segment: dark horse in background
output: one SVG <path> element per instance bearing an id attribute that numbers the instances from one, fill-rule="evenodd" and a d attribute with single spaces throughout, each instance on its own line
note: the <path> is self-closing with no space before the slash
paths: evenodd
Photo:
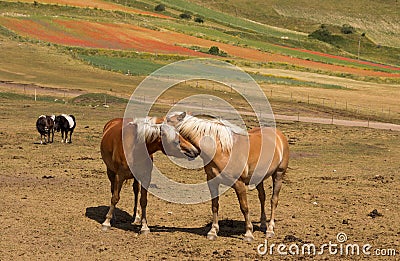
<path id="1" fill-rule="evenodd" d="M 55 117 L 54 115 L 50 116 L 44 115 L 40 115 L 36 122 L 36 127 L 40 135 L 41 140 L 40 143 L 43 144 L 43 136 L 44 138 L 44 142 L 45 144 L 48 143 L 53 142 L 54 136 L 54 123 Z M 52 134 L 51 141 L 50 140 L 50 134 Z M 46 141 L 46 135 L 47 137 L 47 142 Z"/>
<path id="2" fill-rule="evenodd" d="M 56 116 L 54 122 L 54 127 L 55 131 L 60 132 L 61 130 L 62 138 L 62 142 L 68 143 L 72 143 L 72 134 L 76 126 L 76 121 L 74 116 L 72 115 L 61 114 L 61 115 Z M 69 134 L 69 142 L 68 139 L 68 132 Z"/>

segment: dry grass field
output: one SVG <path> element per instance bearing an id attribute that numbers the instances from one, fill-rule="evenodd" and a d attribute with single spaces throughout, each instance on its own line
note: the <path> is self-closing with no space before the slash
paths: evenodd
<path id="1" fill-rule="evenodd" d="M 257 245 L 264 243 L 264 234 L 258 230 L 259 208 L 256 190 L 248 191 L 251 215 L 255 229 L 255 241 L 249 244 L 242 241 L 244 230 L 244 222 L 233 190 L 228 191 L 220 198 L 220 232 L 217 241 L 207 241 L 206 236 L 211 220 L 210 202 L 194 205 L 182 205 L 169 203 L 153 196 L 149 196 L 148 217 L 151 233 L 146 236 L 138 235 L 139 227 L 130 224 L 133 206 L 132 188 L 129 183 L 123 187 L 115 225 L 108 233 L 100 230 L 110 199 L 109 184 L 99 151 L 102 127 L 109 119 L 123 115 L 124 105 L 116 105 L 109 108 L 98 107 L 94 109 L 85 106 L 3 97 L 0 101 L 0 148 L 0 180 L 1 192 L 0 217 L 2 221 L 0 248 L 0 260 L 101 260 L 144 259 L 157 260 L 178 259 L 182 260 L 205 259 L 282 259 L 286 260 L 311 259 L 335 260 L 339 258 L 351 260 L 364 259 L 366 255 L 352 256 L 329 255 L 327 248 L 322 256 L 294 255 L 279 256 L 275 248 L 274 256 L 262 256 L 257 253 Z M 278 122 L 278 126 L 291 140 L 291 150 L 290 168 L 283 187 L 277 212 L 276 235 L 268 244 L 296 244 L 300 246 L 310 243 L 320 246 L 330 242 L 337 243 L 336 236 L 339 232 L 345 232 L 348 238 L 347 243 L 372 245 L 371 252 L 376 249 L 397 249 L 397 256 L 400 248 L 399 178 L 400 132 L 299 123 Z M 36 118 L 43 113 L 73 113 L 77 119 L 77 125 L 72 144 L 62 144 L 58 133 L 53 144 L 45 145 L 37 144 L 39 136 L 34 129 Z M 180 181 L 202 181 L 206 178 L 203 170 L 185 170 L 172 165 L 162 154 L 157 154 L 154 163 L 169 172 L 168 176 Z M 373 218 L 367 215 L 375 209 L 383 215 Z M 266 190 L 269 196 L 271 189 L 269 180 Z M 395 261 L 397 257 L 381 258 Z"/>

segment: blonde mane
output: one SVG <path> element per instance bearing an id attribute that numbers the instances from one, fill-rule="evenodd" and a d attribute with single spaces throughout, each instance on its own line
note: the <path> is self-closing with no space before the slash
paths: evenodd
<path id="1" fill-rule="evenodd" d="M 150 143 L 154 141 L 158 138 L 160 137 L 161 129 L 161 125 L 163 124 L 155 124 L 156 119 L 153 117 L 148 117 L 144 118 L 139 118 L 135 119 L 131 122 L 128 124 L 136 124 L 137 126 L 136 141 L 141 142 L 145 141 L 146 143 Z"/>
<path id="2" fill-rule="evenodd" d="M 233 142 L 232 129 L 228 126 L 227 126 L 222 122 L 218 120 L 208 120 L 197 118 L 189 115 L 185 115 L 187 116 L 176 126 L 182 136 L 186 137 L 190 140 L 194 140 L 196 138 L 201 138 L 205 136 L 209 136 L 213 138 L 217 142 L 219 142 L 223 151 L 230 152 L 233 146 Z"/>

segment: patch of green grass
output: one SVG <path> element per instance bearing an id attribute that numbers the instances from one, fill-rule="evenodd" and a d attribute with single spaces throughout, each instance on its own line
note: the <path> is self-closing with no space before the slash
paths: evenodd
<path id="1" fill-rule="evenodd" d="M 128 99 L 118 97 L 103 93 L 88 93 L 86 94 L 80 95 L 70 100 L 70 102 L 75 104 L 87 106 L 87 105 L 94 106 L 104 105 L 115 104 L 126 104 L 128 101 Z"/>
<path id="2" fill-rule="evenodd" d="M 278 77 L 271 75 L 266 75 L 250 73 L 251 76 L 255 81 L 260 82 L 273 84 L 286 85 L 294 86 L 311 87 L 317 88 L 332 89 L 338 89 L 349 90 L 349 88 L 344 87 L 344 86 L 332 84 L 324 84 L 315 82 L 298 80 L 293 78 L 283 77 Z"/>
<path id="3" fill-rule="evenodd" d="M 117 57 L 101 56 L 79 55 L 80 58 L 86 61 L 90 64 L 99 68 L 134 75 L 148 75 L 153 72 L 160 68 L 164 65 L 150 60 L 137 58 L 127 57 Z"/>
<path id="4" fill-rule="evenodd" d="M 236 17 L 228 14 L 203 7 L 194 3 L 182 0 L 163 0 L 159 1 L 170 7 L 183 11 L 188 11 L 196 15 L 199 15 L 222 24 L 227 25 L 233 28 L 237 28 L 243 30 L 256 32 L 264 34 L 271 36 L 279 37 L 285 35 L 289 35 L 293 39 L 299 40 L 305 37 L 305 35 L 294 31 L 286 30 L 278 28 L 274 28 L 269 26 L 252 22 L 239 17 Z"/>
<path id="5" fill-rule="evenodd" d="M 14 100 L 16 101 L 25 100 L 35 101 L 35 99 L 34 95 L 18 94 L 20 93 L 6 92 L 2 91 L 1 93 L 0 91 L 0 99 Z M 55 97 L 49 96 L 36 95 L 36 101 L 41 101 L 55 103 L 64 103 L 66 102 Z"/>

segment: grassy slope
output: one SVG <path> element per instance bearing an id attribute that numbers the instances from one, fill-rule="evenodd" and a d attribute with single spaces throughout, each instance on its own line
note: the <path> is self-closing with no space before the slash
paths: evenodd
<path id="1" fill-rule="evenodd" d="M 24 83 L 35 83 L 42 86 L 48 86 L 80 90 L 79 89 L 94 91 L 107 91 L 111 88 L 118 92 L 122 92 L 123 89 L 133 89 L 139 81 L 139 79 L 124 76 L 87 66 L 83 63 L 68 56 L 59 54 L 55 49 L 51 47 L 11 41 L 7 38 L 0 36 L 0 41 L 2 48 L 0 55 L 0 80 L 13 81 Z"/>
<path id="2" fill-rule="evenodd" d="M 254 32 L 265 41 L 278 44 L 286 45 L 347 56 L 351 53 L 356 57 L 358 50 L 358 38 L 361 32 L 366 32 L 366 38 L 362 38 L 361 58 L 378 61 L 398 66 L 400 42 L 396 36 L 400 30 L 397 13 L 400 11 L 397 5 L 385 4 L 364 0 L 352 6 L 348 12 L 349 6 L 339 0 L 334 3 L 323 1 L 300 1 L 298 5 L 292 1 L 261 1 L 249 3 L 243 0 L 229 1 L 203 1 L 193 0 L 200 5 L 183 1 L 176 1 L 167 0 L 162 1 L 171 7 L 192 12 L 228 25 L 239 30 Z M 297 31 L 309 33 L 317 29 L 322 23 L 333 25 L 335 34 L 344 23 L 350 24 L 359 30 L 354 35 L 340 35 L 344 38 L 342 42 L 331 45 L 316 41 L 311 41 L 304 35 L 299 35 Z M 317 9 L 322 11 L 313 13 L 309 10 Z M 258 22 L 247 21 L 241 17 L 247 18 Z M 361 9 L 363 10 L 363 14 L 356 13 Z M 281 40 L 282 36 L 290 38 Z M 360 7 L 367 4 L 368 8 Z M 335 8 L 338 4 L 342 8 Z M 377 49 L 377 45 L 382 46 Z M 391 47 L 381 47 L 386 45 Z M 256 23 L 261 22 L 265 25 Z"/>
<path id="3" fill-rule="evenodd" d="M 400 41 L 396 34 L 400 31 L 400 21 L 399 17 L 400 9 L 400 4 L 396 1 L 384 1 L 360 0 L 349 2 L 345 0 L 322 1 L 314 0 L 292 0 L 252 1 L 251 6 L 247 0 L 233 0 L 228 2 L 219 0 L 188 0 L 216 10 L 222 10 L 228 13 L 263 23 L 308 33 L 314 30 L 321 24 L 330 24 L 341 26 L 346 23 L 350 24 L 362 31 L 367 32 L 371 39 L 378 43 L 389 46 L 400 47 Z"/>
<path id="4" fill-rule="evenodd" d="M 90 92 L 109 92 L 111 89 L 118 94 L 128 95 L 142 78 L 128 77 L 122 75 L 95 69 L 79 61 L 73 59 L 72 56 L 60 54 L 58 48 L 41 45 L 26 43 L 20 43 L 11 41 L 7 38 L 2 38 L 2 46 L 5 47 L 1 55 L 1 62 L 0 78 L 3 80 L 10 80 L 28 83 L 33 82 L 41 85 L 73 89 L 81 89 Z M 77 18 L 99 16 L 111 21 L 113 15 L 122 15 L 117 13 L 88 9 L 78 9 L 77 10 L 82 11 L 82 14 L 73 13 Z M 302 88 L 302 95 L 320 95 L 320 91 L 311 90 L 320 88 L 294 87 L 295 88 Z M 327 91 L 322 95 L 329 95 L 332 100 L 335 96 L 342 99 L 349 94 Z M 285 90 L 288 88 L 278 83 L 272 83 L 274 90 L 274 94 L 279 93 L 275 90 Z M 365 102 L 357 103 L 358 98 L 354 96 L 345 101 L 365 106 Z M 72 10 L 77 8 L 66 7 L 62 7 L 65 16 Z M 148 19 L 147 24 L 152 25 L 158 20 Z M 391 98 L 395 93 L 393 89 L 388 89 Z M 384 103 L 385 98 L 377 98 L 374 100 Z M 48 7 L 52 9 L 51 13 L 57 12 L 57 7 Z M 376 91 L 373 95 L 369 95 L 368 101 L 376 95 Z M 380 110 L 380 107 L 374 103 L 375 110 Z M 297 108 L 297 104 L 291 104 L 290 107 Z M 291 98 L 287 97 L 283 99 L 283 103 Z M 283 108 L 288 106 L 288 104 L 281 104 Z M 187 94 L 196 93 L 195 89 Z M 156 63 L 164 63 L 164 61 L 156 61 Z M 367 88 L 361 92 L 369 92 Z M 392 108 L 392 116 L 396 110 Z M 27 60 L 31 66 L 27 67 Z M 189 26 L 184 24 L 185 28 L 189 28 Z M 155 57 L 146 57 L 149 58 L 153 59 Z M 9 57 L 13 57 L 12 61 Z"/>
<path id="5" fill-rule="evenodd" d="M 170 30 L 176 31 L 200 37 L 240 46 L 253 48 L 269 52 L 278 53 L 295 57 L 333 64 L 341 64 L 347 66 L 354 66 L 362 68 L 366 67 L 353 62 L 342 61 L 313 54 L 307 53 L 297 50 L 284 48 L 273 43 L 280 43 L 280 36 L 286 35 L 290 34 L 290 40 L 284 40 L 285 42 L 292 41 L 291 46 L 298 46 L 319 51 L 327 51 L 332 53 L 350 56 L 349 54 L 331 46 L 315 40 L 310 40 L 304 35 L 294 32 L 266 26 L 233 17 L 223 13 L 217 12 L 183 1 L 176 1 L 168 3 L 181 10 L 187 8 L 200 13 L 207 17 L 206 21 L 211 17 L 220 23 L 227 24 L 232 28 L 215 26 L 216 23 L 200 25 L 196 23 L 187 21 L 158 19 L 156 18 L 144 18 L 140 16 L 124 16 L 124 13 L 106 11 L 98 9 L 85 9 L 66 6 L 42 5 L 32 8 L 32 5 L 19 3 L 0 3 L 3 7 L 12 12 L 22 13 L 32 15 L 32 19 L 36 20 L 40 22 L 43 16 L 45 17 L 57 15 L 57 16 L 70 18 L 70 14 L 76 18 L 87 20 L 99 19 L 103 21 L 111 22 L 116 20 L 134 24 L 153 29 L 166 28 Z M 390 55 L 391 51 L 381 47 L 379 57 L 370 53 L 368 55 L 375 57 L 379 60 L 386 59 L 389 63 L 396 60 L 395 56 Z M 357 46 L 353 38 L 353 44 L 347 44 L 350 50 L 354 51 L 351 46 Z M 366 43 L 363 43 L 363 50 L 362 54 L 366 55 Z"/>

